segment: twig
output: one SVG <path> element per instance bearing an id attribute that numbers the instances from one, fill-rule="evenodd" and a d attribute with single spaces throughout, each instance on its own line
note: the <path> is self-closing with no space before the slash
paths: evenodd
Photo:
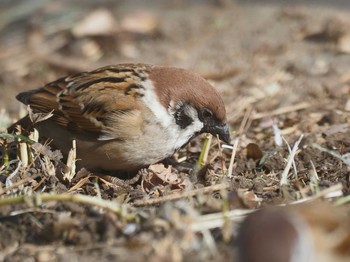
<path id="1" fill-rule="evenodd" d="M 217 134 L 216 137 L 218 147 L 218 151 L 216 153 L 216 157 L 212 159 L 213 162 L 215 158 L 216 159 L 217 156 L 221 157 L 220 158 L 221 166 L 223 173 L 226 173 L 227 169 L 225 163 L 225 158 L 223 156 L 223 145 L 225 144 L 221 145 L 219 136 Z M 210 163 L 212 163 L 211 161 Z"/>
<path id="2" fill-rule="evenodd" d="M 196 217 L 196 221 L 191 224 L 191 229 L 194 231 L 200 231 L 204 229 L 211 229 L 215 228 L 222 227 L 227 219 L 228 219 L 235 222 L 240 222 L 249 214 L 256 211 L 257 210 L 236 209 L 226 212 L 212 213 Z"/>
<path id="3" fill-rule="evenodd" d="M 41 205 L 43 202 L 56 201 L 67 202 L 71 202 L 81 204 L 85 204 L 100 207 L 115 213 L 119 214 L 123 211 L 123 207 L 119 204 L 115 202 L 105 200 L 90 196 L 78 194 L 36 194 L 32 195 L 26 195 L 22 196 L 10 197 L 0 199 L 0 206 L 16 204 L 20 204 L 27 203 L 31 204 L 35 206 Z"/>
<path id="4" fill-rule="evenodd" d="M 145 199 L 135 200 L 133 204 L 133 205 L 138 207 L 143 206 L 149 206 L 156 205 L 169 201 L 179 200 L 178 199 L 190 197 L 200 194 L 210 193 L 215 191 L 224 190 L 230 188 L 230 184 L 217 184 L 210 186 L 206 187 L 178 193 L 174 193 L 172 194 L 160 197 L 151 199 Z"/>
<path id="5" fill-rule="evenodd" d="M 339 183 L 334 185 L 333 185 L 328 188 L 325 189 L 312 196 L 303 198 L 289 203 L 287 204 L 298 204 L 312 201 L 316 200 L 320 198 L 326 198 L 324 199 L 338 197 L 342 195 L 342 191 L 343 187 L 341 183 Z M 282 204 L 283 207 L 286 204 Z"/>
<path id="6" fill-rule="evenodd" d="M 228 170 L 227 175 L 227 177 L 232 178 L 233 166 L 235 157 L 239 142 L 239 137 L 237 137 L 236 139 L 235 137 L 233 148 L 232 146 L 232 151 L 230 161 Z"/>

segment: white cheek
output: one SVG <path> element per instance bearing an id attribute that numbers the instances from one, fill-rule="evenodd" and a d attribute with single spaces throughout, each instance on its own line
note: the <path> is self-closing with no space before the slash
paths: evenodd
<path id="1" fill-rule="evenodd" d="M 162 138 L 166 141 L 164 146 L 168 148 L 168 150 L 172 152 L 181 147 L 188 142 L 191 137 L 196 133 L 202 130 L 204 124 L 199 120 L 197 112 L 194 108 L 190 108 L 188 114 L 193 120 L 192 124 L 183 129 L 181 129 L 179 125 L 177 125 L 173 116 L 172 107 L 173 109 L 173 102 L 170 102 L 170 106 L 171 108 L 167 109 L 161 104 L 155 94 L 153 85 L 151 81 L 148 80 L 142 83 L 145 87 L 145 91 L 144 95 L 142 99 L 147 106 L 153 113 L 156 117 L 157 121 L 161 126 L 157 133 L 153 133 L 154 137 Z"/>
<path id="2" fill-rule="evenodd" d="M 177 135 L 176 145 L 175 149 L 177 149 L 179 148 L 188 142 L 191 137 L 196 133 L 202 130 L 203 126 L 203 123 L 197 118 L 195 119 L 193 123 L 184 129 L 180 129 L 179 126 L 175 133 L 175 135 Z"/>
<path id="3" fill-rule="evenodd" d="M 179 148 L 188 142 L 191 137 L 196 133 L 202 130 L 203 126 L 203 123 L 199 120 L 197 111 L 194 108 L 190 107 L 187 110 L 187 115 L 192 118 L 193 122 L 185 128 L 183 129 L 178 125 L 175 123 L 175 119 L 173 117 L 173 123 L 169 130 L 171 134 L 175 138 L 174 144 L 175 149 Z M 171 109 L 168 110 L 171 111 Z"/>

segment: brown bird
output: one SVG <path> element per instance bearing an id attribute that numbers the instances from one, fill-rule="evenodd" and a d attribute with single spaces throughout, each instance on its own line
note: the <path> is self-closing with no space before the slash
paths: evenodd
<path id="1" fill-rule="evenodd" d="M 171 156 L 180 148 L 188 143 L 190 139 L 201 133 L 206 132 L 216 135 L 226 143 L 230 142 L 229 128 L 226 122 L 226 114 L 223 100 L 211 85 L 199 75 L 190 71 L 173 67 L 142 64 L 121 64 L 104 67 L 90 72 L 85 72 L 61 78 L 38 89 L 21 93 L 16 98 L 23 103 L 30 106 L 34 113 L 47 113 L 52 112 L 53 116 L 47 120 L 34 124 L 42 137 L 51 138 L 54 146 L 61 150 L 64 154 L 68 153 L 72 145 L 72 140 L 76 139 L 78 164 L 89 169 L 117 171 L 132 171 L 160 161 Z M 17 122 L 24 128 L 28 128 L 29 116 Z"/>

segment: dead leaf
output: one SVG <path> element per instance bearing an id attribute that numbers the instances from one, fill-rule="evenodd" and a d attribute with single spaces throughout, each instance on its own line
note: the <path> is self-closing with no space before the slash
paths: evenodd
<path id="1" fill-rule="evenodd" d="M 171 190 L 181 189 L 185 188 L 185 183 L 184 179 L 179 178 L 177 174 L 172 172 L 171 166 L 166 167 L 162 164 L 151 165 L 148 169 L 148 173 L 143 177 L 141 184 L 143 190 L 147 193 L 153 192 L 155 187 L 161 196 L 162 193 L 166 187 L 170 187 Z"/>
<path id="2" fill-rule="evenodd" d="M 35 153 L 36 154 L 40 154 L 46 156 L 51 160 L 56 161 L 60 161 L 62 158 L 63 157 L 61 152 L 60 150 L 56 150 L 52 151 L 51 147 L 47 145 L 44 145 L 40 143 L 35 143 L 31 145 L 31 146 Z"/>

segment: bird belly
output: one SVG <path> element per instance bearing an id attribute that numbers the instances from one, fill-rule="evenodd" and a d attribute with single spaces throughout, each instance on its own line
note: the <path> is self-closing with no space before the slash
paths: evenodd
<path id="1" fill-rule="evenodd" d="M 66 157 L 69 151 L 72 147 L 72 140 L 76 141 L 77 164 L 78 168 L 85 168 L 93 170 L 101 170 L 116 171 L 120 170 L 127 171 L 131 171 L 139 169 L 148 165 L 156 163 L 172 155 L 177 150 L 174 146 L 174 139 L 169 138 L 169 134 L 162 129 L 157 127 L 145 128 L 143 132 L 136 136 L 135 135 L 122 139 L 101 140 L 80 134 L 77 136 L 66 129 L 48 120 L 37 126 L 37 128 L 41 137 L 52 139 L 51 145 L 60 150 Z"/>

